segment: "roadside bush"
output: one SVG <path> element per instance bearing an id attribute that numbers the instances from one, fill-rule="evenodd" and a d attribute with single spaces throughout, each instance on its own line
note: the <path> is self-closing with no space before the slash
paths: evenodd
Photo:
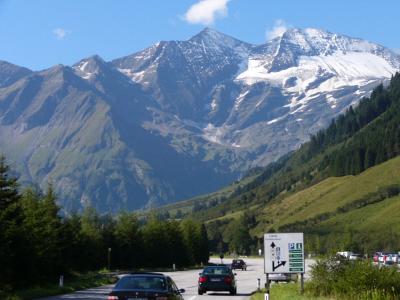
<path id="1" fill-rule="evenodd" d="M 314 265 L 311 272 L 311 280 L 308 286 L 310 292 L 316 296 L 332 296 L 339 299 L 367 299 L 371 300 L 380 299 L 400 299 L 400 274 L 396 267 L 386 267 L 380 268 L 374 265 L 369 261 L 355 261 L 337 260 L 337 258 L 330 258 L 332 259 L 320 260 Z"/>

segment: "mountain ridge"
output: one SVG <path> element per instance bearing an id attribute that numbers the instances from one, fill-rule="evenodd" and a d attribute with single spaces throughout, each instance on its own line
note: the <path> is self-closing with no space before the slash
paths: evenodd
<path id="1" fill-rule="evenodd" d="M 315 29 L 291 29 L 278 38 L 261 45 L 252 45 L 211 29 L 206 29 L 186 41 L 163 41 L 136 53 L 107 62 L 97 55 L 83 59 L 72 66 L 57 66 L 37 72 L 12 67 L 15 77 L 2 87 L 2 75 L 7 73 L 0 68 L 0 115 L 1 137 L 3 141 L 0 146 L 10 159 L 21 164 L 18 170 L 26 184 L 35 177 L 41 186 L 51 178 L 60 195 L 60 202 L 69 210 L 91 205 L 102 211 L 117 211 L 125 208 L 129 210 L 154 206 L 188 198 L 217 189 L 240 177 L 250 168 L 264 166 L 299 146 L 320 129 L 329 125 L 329 121 L 370 93 L 376 85 L 388 81 L 392 73 L 400 67 L 400 56 L 376 44 Z M 330 44 L 335 36 L 336 43 L 343 46 L 333 48 Z M 370 68 L 364 66 L 368 61 Z"/>

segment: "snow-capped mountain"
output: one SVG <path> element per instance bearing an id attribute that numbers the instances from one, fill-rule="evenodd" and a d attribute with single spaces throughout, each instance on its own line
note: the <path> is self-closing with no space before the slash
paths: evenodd
<path id="1" fill-rule="evenodd" d="M 366 41 L 315 29 L 290 29 L 281 36 L 261 45 L 252 45 L 210 29 L 206 29 L 187 41 L 162 41 L 140 52 L 108 62 L 97 56 L 86 58 L 72 66 L 56 66 L 38 73 L 0 61 L 0 149 L 14 162 L 23 182 L 36 182 L 43 186 L 50 181 L 54 184 L 66 209 L 77 209 L 86 205 L 93 205 L 101 211 L 116 211 L 122 209 L 135 209 L 180 200 L 211 191 L 232 181 L 252 167 L 265 165 L 297 147 L 348 107 L 368 95 L 375 86 L 388 80 L 400 67 L 400 56 L 385 47 Z"/>

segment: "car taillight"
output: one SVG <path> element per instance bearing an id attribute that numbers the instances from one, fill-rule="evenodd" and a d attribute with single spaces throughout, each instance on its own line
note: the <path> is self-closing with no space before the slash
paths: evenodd
<path id="1" fill-rule="evenodd" d="M 230 276 L 226 276 L 224 279 L 224 282 L 228 284 L 231 284 L 232 282 L 232 278 Z"/>
<path id="2" fill-rule="evenodd" d="M 119 299 L 118 296 L 108 296 L 107 300 L 118 300 Z"/>
<path id="3" fill-rule="evenodd" d="M 199 279 L 199 283 L 203 283 L 207 282 L 207 277 L 203 276 L 200 276 Z"/>

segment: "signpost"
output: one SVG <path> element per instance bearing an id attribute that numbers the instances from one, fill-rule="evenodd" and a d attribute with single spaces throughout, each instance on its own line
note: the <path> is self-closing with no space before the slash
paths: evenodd
<path id="1" fill-rule="evenodd" d="M 275 273 L 301 273 L 301 287 L 303 287 L 303 275 L 305 271 L 304 258 L 304 240 L 303 233 L 268 233 L 264 235 L 264 271 L 267 277 L 267 291 L 269 286 L 268 274 Z M 303 292 L 303 288 L 301 288 L 301 292 Z"/>

